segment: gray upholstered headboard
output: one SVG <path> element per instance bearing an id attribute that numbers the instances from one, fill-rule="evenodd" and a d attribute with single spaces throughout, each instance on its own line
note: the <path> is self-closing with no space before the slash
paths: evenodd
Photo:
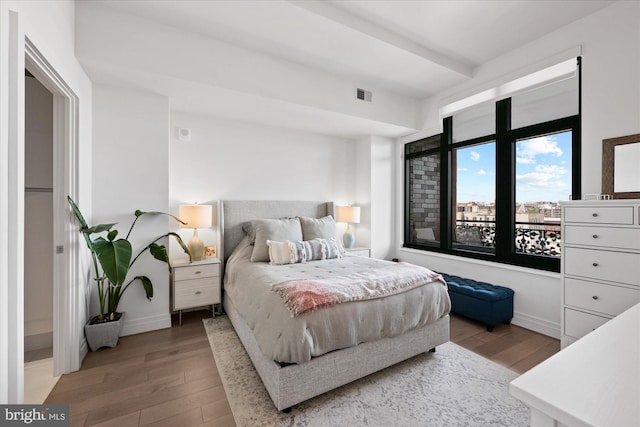
<path id="1" fill-rule="evenodd" d="M 267 201 L 247 200 L 243 201 L 225 200 L 222 203 L 222 211 L 221 216 L 222 232 L 221 241 L 223 246 L 220 251 L 225 262 L 245 235 L 242 229 L 242 224 L 247 221 L 264 218 L 269 219 L 276 218 L 302 216 L 320 218 L 327 215 L 333 215 L 333 202 L 297 201 Z"/>

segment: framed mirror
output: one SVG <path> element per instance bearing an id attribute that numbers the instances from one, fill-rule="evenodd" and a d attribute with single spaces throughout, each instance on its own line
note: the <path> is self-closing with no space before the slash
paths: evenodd
<path id="1" fill-rule="evenodd" d="M 640 199 L 640 134 L 635 134 L 627 136 L 607 139 L 603 139 L 602 172 L 602 193 L 611 195 L 612 199 L 627 199 L 636 198 Z"/>

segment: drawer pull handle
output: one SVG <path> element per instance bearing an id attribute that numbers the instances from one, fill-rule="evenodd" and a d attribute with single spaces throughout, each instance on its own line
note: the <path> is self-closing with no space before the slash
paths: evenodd
<path id="1" fill-rule="evenodd" d="M 597 217 L 599 215 L 597 213 L 593 213 L 592 215 L 593 217 Z"/>
<path id="2" fill-rule="evenodd" d="M 592 296 L 593 301 L 594 300 L 598 300 L 598 296 L 597 295 L 593 295 L 595 296 Z"/>
<path id="3" fill-rule="evenodd" d="M 193 274 L 200 274 L 203 272 L 199 271 L 197 271 Z"/>
<path id="4" fill-rule="evenodd" d="M 195 295 L 197 295 L 201 294 L 201 291 L 197 291 L 196 290 Z"/>
<path id="5" fill-rule="evenodd" d="M 594 234 L 592 237 L 595 239 L 599 238 L 598 237 L 598 235 Z"/>
<path id="6" fill-rule="evenodd" d="M 599 264 L 594 262 L 592 265 L 595 267 L 599 266 L 597 265 Z"/>

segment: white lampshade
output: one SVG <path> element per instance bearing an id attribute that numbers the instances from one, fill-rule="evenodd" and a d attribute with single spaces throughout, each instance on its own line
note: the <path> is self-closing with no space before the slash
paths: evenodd
<path id="1" fill-rule="evenodd" d="M 351 223 L 360 223 L 360 207 L 352 206 L 336 206 L 336 222 Z"/>
<path id="2" fill-rule="evenodd" d="M 179 226 L 182 228 L 192 228 L 196 229 L 200 228 L 208 228 L 212 226 L 212 205 L 203 205 L 193 204 L 191 205 L 181 205 L 179 208 L 179 219 L 186 223 Z"/>

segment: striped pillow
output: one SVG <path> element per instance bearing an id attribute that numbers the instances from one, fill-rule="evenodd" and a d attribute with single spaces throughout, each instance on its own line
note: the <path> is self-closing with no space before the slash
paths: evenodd
<path id="1" fill-rule="evenodd" d="M 343 257 L 340 246 L 336 238 L 334 237 L 327 239 L 314 239 L 307 241 L 290 242 L 292 241 L 279 242 L 268 240 L 270 265 L 278 265 L 298 263 L 305 263 L 309 261 L 330 259 Z"/>

